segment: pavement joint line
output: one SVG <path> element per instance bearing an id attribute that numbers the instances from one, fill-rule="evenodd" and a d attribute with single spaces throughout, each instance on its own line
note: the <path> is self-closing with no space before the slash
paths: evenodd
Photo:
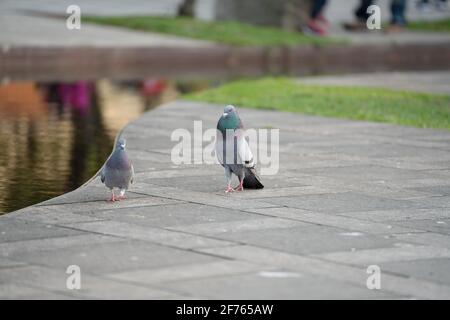
<path id="1" fill-rule="evenodd" d="M 169 281 L 165 281 L 161 283 L 157 283 L 157 284 L 162 285 L 166 283 L 188 282 L 190 281 L 201 280 L 206 280 L 215 278 L 234 277 L 245 275 L 251 275 L 255 274 L 255 271 L 242 271 L 240 272 L 223 274 L 221 275 L 214 275 L 202 277 L 200 277 L 202 276 L 185 279 Z M 266 265 L 264 269 L 269 269 L 271 266 Z M 259 266 L 264 267 L 263 265 L 254 264 L 255 266 Z M 281 268 L 277 268 L 275 269 L 279 269 Z"/>
<path id="2" fill-rule="evenodd" d="M 137 206 L 129 207 L 124 207 L 106 208 L 96 209 L 96 212 L 101 212 L 117 210 L 128 209 L 146 208 L 164 206 L 168 206 L 184 204 L 188 203 L 180 200 L 175 200 L 180 202 L 171 203 L 151 204 L 146 204 Z M 84 211 L 73 212 L 73 214 L 75 214 L 85 216 L 91 216 L 93 215 L 92 210 L 91 211 L 83 212 Z M 111 221 L 111 219 L 100 219 L 96 221 L 105 220 Z M 88 222 L 96 222 L 94 221 L 85 221 Z M 171 199 L 174 200 L 176 199 Z"/>
<path id="3" fill-rule="evenodd" d="M 342 227 L 338 227 L 330 224 L 313 222 L 301 219 L 301 217 L 297 219 L 297 218 L 282 217 L 275 215 L 266 214 L 262 213 L 257 213 L 264 216 L 271 217 L 288 220 L 304 222 L 304 223 L 314 225 L 331 227 L 345 231 L 350 230 L 359 230 L 357 229 L 347 229 Z M 375 222 L 375 221 L 360 219 L 353 217 L 346 216 L 341 214 L 335 214 L 333 215 L 350 220 L 354 220 L 373 224 L 382 225 L 386 225 L 386 228 L 390 224 L 395 224 L 393 223 Z M 424 233 L 428 232 L 427 230 L 415 229 L 398 225 L 406 229 L 410 230 L 402 232 L 398 232 L 395 234 L 414 233 Z M 303 210 L 308 211 L 312 213 L 316 213 L 315 211 L 304 209 L 300 209 Z M 363 232 L 368 234 L 377 235 L 377 233 Z M 292 210 L 297 208 L 285 207 Z M 251 212 L 243 211 L 249 213 L 255 213 Z"/>
<path id="4" fill-rule="evenodd" d="M 176 293 L 170 288 L 159 288 L 151 284 L 139 282 L 130 281 L 117 278 L 113 278 L 109 276 L 113 273 L 97 274 L 92 274 L 92 273 L 89 275 L 99 278 L 110 281 L 126 284 L 130 284 L 141 287 L 151 289 L 157 289 L 170 293 Z M 120 272 L 130 272 L 142 270 L 151 270 L 156 268 L 150 268 L 148 269 L 133 269 L 123 270 Z M 189 265 L 190 263 L 186 264 Z"/>
<path id="5" fill-rule="evenodd" d="M 109 201 L 105 198 L 105 200 L 96 199 L 92 200 L 82 201 L 71 202 L 51 203 L 50 204 L 43 202 L 33 205 L 37 207 L 52 206 L 57 206 L 70 205 L 84 203 L 95 203 L 99 202 L 104 203 Z M 73 192 L 81 190 L 82 187 L 79 188 L 71 191 L 72 192 Z M 127 192 L 133 194 L 139 194 L 133 191 L 132 191 Z M 51 199 L 50 199 L 46 201 L 52 200 L 57 198 L 58 197 Z M 64 194 L 59 196 L 62 196 L 68 194 L 68 193 Z"/>
<path id="6" fill-rule="evenodd" d="M 324 257 L 314 254 L 310 255 L 307 255 L 306 257 L 318 260 L 329 263 L 331 263 L 339 265 L 346 266 L 359 269 L 364 268 L 368 267 L 364 264 L 358 264 L 345 262 L 341 261 L 337 261 Z M 427 280 L 422 278 L 418 278 L 405 274 L 401 274 L 401 273 L 384 270 L 383 273 L 407 279 L 414 279 L 427 282 L 430 283 L 435 284 L 435 282 Z M 450 289 L 450 285 L 445 284 L 441 284 L 439 285 L 444 285 Z M 419 247 L 427 247 L 427 245 L 419 245 Z M 407 243 L 409 242 L 402 241 L 402 243 Z M 416 245 L 413 243 L 409 243 L 414 245 Z"/>
<path id="7" fill-rule="evenodd" d="M 209 276 L 200 276 L 190 277 L 187 279 L 183 279 L 165 280 L 161 282 L 152 283 L 151 286 L 154 288 L 164 289 L 161 285 L 168 283 L 174 283 L 179 282 L 196 280 L 203 279 L 209 279 L 219 276 L 217 275 L 213 275 Z M 226 261 L 244 262 L 252 265 L 256 267 L 260 266 L 269 268 L 274 266 L 267 265 L 263 265 L 255 263 L 248 261 L 239 260 L 228 257 L 224 257 L 211 254 L 206 254 L 208 255 Z M 113 276 L 118 273 L 138 271 L 147 271 L 156 270 L 160 268 L 143 268 L 140 269 L 116 272 L 112 273 L 108 273 L 102 276 L 108 279 L 119 279 Z M 236 272 L 227 273 L 222 276 L 240 275 L 245 274 L 251 274 L 255 271 L 234 271 Z M 193 262 L 185 265 L 188 266 L 195 265 L 197 262 Z M 141 283 L 137 282 L 124 280 L 122 281 L 127 281 L 127 283 Z M 202 253 L 204 254 L 204 252 L 193 251 L 197 254 Z"/>
<path id="8" fill-rule="evenodd" d="M 179 250 L 189 251 L 193 251 L 193 248 L 188 248 L 172 245 L 168 245 L 168 244 L 152 240 L 149 240 L 138 238 L 117 235 L 117 234 L 99 232 L 97 231 L 92 231 L 83 229 L 79 229 L 75 227 L 65 225 L 61 225 L 60 227 L 88 233 L 94 234 L 111 237 L 132 241 L 142 242 L 146 242 L 157 245 L 162 247 L 166 247 Z M 217 238 L 205 235 L 198 234 L 175 230 L 167 229 L 159 227 L 150 227 L 152 228 L 167 231 L 174 233 L 178 233 L 196 236 L 210 239 L 215 240 L 224 241 L 224 239 Z M 238 244 L 239 242 L 231 240 L 225 240 L 231 243 L 235 243 Z M 216 255 L 207 253 L 202 253 L 203 255 L 214 256 Z M 120 222 L 132 226 L 134 225 L 129 223 L 124 222 Z M 93 223 L 99 221 L 90 221 L 86 223 Z"/>
<path id="9" fill-rule="evenodd" d="M 194 201 L 176 198 L 165 197 L 163 196 L 152 195 L 148 193 L 139 193 L 142 195 L 151 195 L 151 196 L 163 198 L 171 200 L 183 201 L 187 203 L 201 205 L 213 207 L 218 208 L 222 208 L 232 210 L 242 211 L 246 209 L 232 208 L 225 206 L 214 205 L 201 202 Z M 259 200 L 258 198 L 254 198 L 253 200 Z M 225 198 L 223 199 L 227 199 L 226 196 L 222 196 Z M 182 191 L 184 190 L 180 189 L 178 189 Z M 204 193 L 206 192 L 202 192 L 200 193 Z"/>
<path id="10" fill-rule="evenodd" d="M 348 219 L 355 220 L 363 222 L 367 222 L 377 224 L 386 224 L 386 226 L 390 224 L 394 224 L 394 222 L 398 222 L 400 223 L 402 221 L 390 220 L 385 220 L 389 222 L 389 223 L 382 222 L 370 220 L 371 219 L 363 219 L 363 217 L 346 216 L 345 214 L 341 213 L 336 213 L 332 215 Z M 409 229 L 412 231 L 404 232 L 399 232 L 395 234 L 412 233 L 427 233 L 431 232 L 427 230 L 413 229 L 408 227 L 402 226 L 404 228 Z M 286 206 L 281 206 L 274 208 L 270 207 L 269 209 L 285 208 L 290 209 L 297 209 L 307 211 L 311 213 L 316 213 L 318 212 L 310 209 L 305 209 Z M 298 220 L 294 218 L 280 217 L 275 215 L 271 215 L 262 213 L 259 214 L 264 215 L 268 215 L 266 216 L 281 218 L 294 220 Z M 378 211 L 377 209 L 375 210 L 366 210 L 363 212 Z M 318 223 L 315 223 L 301 220 L 303 221 L 301 222 L 316 224 Z M 244 209 L 246 210 L 250 210 L 255 208 L 251 208 L 249 209 Z M 432 219 L 425 219 L 428 220 L 434 220 Z M 322 213 L 325 214 L 329 214 L 327 213 Z M 422 220 L 426 220 L 424 219 L 419 219 Z M 320 225 L 324 225 L 322 224 L 317 224 Z M 258 210 L 258 208 L 254 209 Z"/>
<path id="11" fill-rule="evenodd" d="M 30 241 L 46 239 L 52 238 L 50 239 L 67 238 L 74 237 L 85 234 L 89 234 L 90 232 L 83 231 L 82 234 L 74 235 L 65 235 L 59 236 L 61 235 L 51 236 L 51 235 L 44 238 L 40 237 L 33 238 L 29 238 L 24 240 L 16 240 L 2 241 L 0 244 L 6 244 L 17 243 L 25 241 Z M 57 226 L 60 227 L 62 226 Z M 81 230 L 76 230 L 79 231 Z M 62 228 L 64 228 L 63 226 Z"/>
<path id="12" fill-rule="evenodd" d="M 171 292 L 173 292 L 173 293 L 184 297 L 187 296 L 193 297 L 197 297 L 190 293 L 181 289 L 175 288 L 170 288 Z M 157 289 L 160 289 L 165 290 L 164 287 L 161 286 L 161 284 L 156 284 L 153 286 Z M 207 300 L 207 298 L 203 297 L 199 299 L 202 300 Z"/>

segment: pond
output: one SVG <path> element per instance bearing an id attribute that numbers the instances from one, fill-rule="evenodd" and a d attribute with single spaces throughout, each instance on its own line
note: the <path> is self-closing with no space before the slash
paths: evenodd
<path id="1" fill-rule="evenodd" d="M 75 189 L 84 183 L 97 172 L 111 152 L 115 137 L 121 128 L 147 110 L 174 99 L 181 93 L 207 88 L 212 85 L 212 81 L 180 81 L 161 79 L 148 79 L 132 81 L 113 81 L 107 80 L 41 83 L 32 81 L 19 81 L 0 84 L 0 214 L 10 212 L 51 198 Z"/>

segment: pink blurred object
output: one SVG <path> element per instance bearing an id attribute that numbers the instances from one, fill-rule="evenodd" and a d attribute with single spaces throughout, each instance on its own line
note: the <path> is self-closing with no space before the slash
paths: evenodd
<path id="1" fill-rule="evenodd" d="M 317 20 L 313 20 L 309 21 L 306 27 L 306 33 L 309 33 L 318 36 L 325 36 L 327 32 L 324 26 Z"/>
<path id="2" fill-rule="evenodd" d="M 321 14 L 321 15 L 318 16 L 316 20 L 317 20 L 318 23 L 322 24 L 323 27 L 328 28 L 330 26 L 330 22 L 328 20 L 325 16 Z"/>
<path id="3" fill-rule="evenodd" d="M 91 104 L 91 100 L 92 86 L 90 83 L 83 81 L 79 81 L 72 84 L 62 84 L 58 86 L 58 91 L 61 101 L 64 106 L 68 106 L 78 111 L 85 113 L 89 108 Z"/>
<path id="4" fill-rule="evenodd" d="M 150 96 L 157 95 L 164 91 L 167 86 L 167 84 L 165 80 L 161 79 L 153 79 L 149 80 L 145 80 L 142 85 L 142 91 L 144 95 Z"/>

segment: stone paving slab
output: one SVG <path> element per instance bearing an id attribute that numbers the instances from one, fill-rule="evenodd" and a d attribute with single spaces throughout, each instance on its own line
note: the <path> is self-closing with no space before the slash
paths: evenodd
<path id="1" fill-rule="evenodd" d="M 144 269 L 108 274 L 108 278 L 132 282 L 140 284 L 145 284 L 152 285 L 160 283 L 165 283 L 197 279 L 201 279 L 207 277 L 209 278 L 217 276 L 240 274 L 244 274 L 250 272 L 258 272 L 263 266 L 247 262 L 230 260 L 221 260 L 208 263 L 197 263 L 180 266 L 171 266 L 163 268 Z M 266 266 L 267 270 L 270 270 L 271 266 Z M 192 293 L 197 295 L 200 293 Z"/>
<path id="2" fill-rule="evenodd" d="M 315 276 L 328 277 L 347 282 L 359 287 L 365 287 L 365 282 L 367 278 L 366 268 L 363 268 L 344 264 L 337 264 L 333 262 L 312 257 L 300 256 L 282 252 L 276 252 L 262 248 L 246 245 L 241 246 L 206 249 L 200 250 L 204 252 L 214 252 L 219 255 L 230 258 L 240 259 L 254 262 L 263 261 L 271 265 L 307 273 Z M 410 278 L 403 275 L 383 273 L 384 280 L 383 285 L 387 291 L 395 292 L 407 298 L 416 298 L 441 299 L 450 293 L 450 287 L 443 285 L 424 281 L 420 279 Z M 422 288 L 417 291 L 417 287 Z M 410 294 L 414 291 L 414 295 Z"/>
<path id="3" fill-rule="evenodd" d="M 425 244 L 430 245 L 437 247 L 442 247 L 450 249 L 450 236 L 434 233 L 430 233 L 426 233 L 412 234 L 403 234 L 395 235 L 395 238 L 401 241 L 425 245 Z"/>
<path id="4" fill-rule="evenodd" d="M 57 46 L 66 46 L 70 47 L 79 46 L 102 47 L 159 47 L 163 46 L 178 47 L 209 47 L 213 45 L 209 42 L 162 34 L 138 31 L 121 28 L 97 25 L 86 23 L 81 18 L 81 30 L 67 30 L 65 17 L 69 16 L 66 12 L 67 6 L 75 4 L 80 6 L 82 16 L 87 15 L 115 15 L 141 13 L 150 10 L 153 14 L 168 15 L 173 15 L 173 9 L 177 7 L 179 0 L 151 1 L 132 1 L 135 3 L 117 1 L 113 3 L 102 1 L 89 1 L 83 0 L 74 2 L 69 0 L 59 1 L 48 0 L 39 2 L 27 0 L 21 1 L 7 0 L 0 2 L 0 46 L 32 46 L 36 47 Z M 49 17 L 48 14 L 57 16 L 62 18 Z"/>
<path id="5" fill-rule="evenodd" d="M 69 248 L 54 250 L 40 250 L 33 253 L 28 252 L 14 255 L 14 259 L 25 262 L 29 264 L 45 266 L 62 270 L 67 268 L 68 265 L 79 265 L 82 270 L 92 270 L 90 274 L 103 275 L 108 273 L 150 268 L 159 268 L 169 266 L 210 261 L 217 260 L 213 257 L 185 250 L 149 243 L 149 241 L 129 240 L 124 241 L 108 242 L 91 246 L 73 246 Z"/>
<path id="6" fill-rule="evenodd" d="M 426 209 L 418 208 L 407 208 L 405 209 L 400 209 L 380 210 L 360 212 L 347 212 L 341 213 L 341 215 L 370 221 L 383 222 L 390 221 L 392 222 L 399 221 L 401 225 L 403 222 L 408 221 L 419 219 L 431 219 L 436 220 L 448 217 L 448 208 L 430 208 Z"/>
<path id="7" fill-rule="evenodd" d="M 176 101 L 145 114 L 123 130 L 131 158 L 136 160 L 136 180 L 126 201 L 108 203 L 109 191 L 96 179 L 75 191 L 45 202 L 0 217 L 0 229 L 6 233 L 0 236 L 0 273 L 2 298 L 56 299 L 119 298 L 182 299 L 211 298 L 316 298 L 359 299 L 396 298 L 450 299 L 450 285 L 445 274 L 450 256 L 450 203 L 448 191 L 450 175 L 449 149 L 450 133 L 446 131 L 412 128 L 378 123 L 333 119 L 259 110 L 239 109 L 248 128 L 280 128 L 280 170 L 277 176 L 262 176 L 267 188 L 226 195 L 223 169 L 218 165 L 174 165 L 169 157 L 176 142 L 170 142 L 170 131 L 182 127 L 192 130 L 194 120 L 203 120 L 203 128 L 214 128 L 224 106 Z M 82 271 L 82 290 L 66 290 L 66 269 L 69 264 L 78 264 Z M 378 264 L 382 272 L 382 290 L 366 289 L 367 266 Z"/>
<path id="8" fill-rule="evenodd" d="M 164 285 L 174 290 L 178 290 L 192 294 L 199 293 L 209 299 L 290 299 L 295 296 L 298 299 L 331 299 L 339 295 L 341 299 L 386 299 L 401 298 L 401 296 L 390 293 L 359 288 L 347 283 L 317 276 L 312 278 L 305 275 L 292 272 L 288 273 L 281 270 L 276 273 L 285 275 L 281 278 L 260 276 L 270 273 L 264 270 L 259 273 L 251 273 L 240 275 L 217 276 L 212 278 L 204 278 L 196 280 L 190 280 L 167 283 Z"/>
<path id="9" fill-rule="evenodd" d="M 450 258 L 435 258 L 433 259 L 425 259 L 415 260 L 404 262 L 392 262 L 383 264 L 383 269 L 389 272 L 400 274 L 404 274 L 407 269 L 409 274 L 416 278 L 420 278 L 443 284 L 450 285 L 450 275 L 448 271 L 450 268 Z"/>
<path id="10" fill-rule="evenodd" d="M 416 245 L 398 243 L 396 247 L 347 251 L 320 254 L 315 256 L 332 261 L 360 265 L 366 265 L 374 263 L 379 263 L 399 261 L 407 261 L 419 259 L 440 258 L 446 258 L 450 257 L 450 250 L 443 248 L 438 248 L 430 246 L 414 246 Z"/>
<path id="11" fill-rule="evenodd" d="M 78 290 L 67 290 L 66 285 L 66 281 L 67 275 L 64 270 L 58 270 L 51 268 L 40 266 L 27 266 L 23 267 L 5 270 L 0 273 L 0 279 L 3 284 L 12 285 L 16 283 L 23 288 L 23 286 L 33 288 L 38 295 L 32 295 L 33 298 L 40 299 L 53 299 L 55 298 L 52 294 L 64 295 L 78 299 L 116 299 L 120 298 L 125 299 L 152 299 L 170 296 L 171 292 L 165 292 L 157 289 L 120 282 L 102 278 L 95 276 L 84 274 L 85 281 L 85 286 Z M 13 297 L 17 289 L 11 292 Z M 27 297 L 32 296 L 28 292 Z M 20 294 L 23 295 L 22 289 Z M 126 296 L 123 292 L 127 292 Z"/>
<path id="12" fill-rule="evenodd" d="M 229 221 L 237 221 L 249 219 L 254 219 L 260 216 L 254 213 L 217 207 L 200 204 L 180 202 L 169 205 L 165 205 L 138 207 L 110 210 L 105 210 L 89 213 L 79 213 L 84 216 L 98 220 L 112 220 L 118 222 L 123 222 L 138 225 L 142 227 L 155 227 L 164 228 L 182 226 L 186 226 L 204 223 L 221 223 Z"/>
<path id="13" fill-rule="evenodd" d="M 333 214 L 345 212 L 360 211 L 365 208 L 367 211 L 383 209 L 390 209 L 407 208 L 420 207 L 420 203 L 415 203 L 411 201 L 403 200 L 394 200 L 365 194 L 356 192 L 347 192 L 345 193 L 315 194 L 311 195 L 306 195 L 298 197 L 282 197 L 265 199 L 265 201 L 281 206 L 286 205 L 290 207 Z"/>
<path id="14" fill-rule="evenodd" d="M 189 249 L 203 247 L 212 247 L 228 245 L 230 242 L 218 240 L 210 237 L 204 237 L 200 235 L 181 232 L 174 232 L 171 230 L 151 228 L 152 227 L 142 227 L 121 222 L 111 221 L 101 221 L 98 223 L 94 222 L 84 223 L 80 223 L 69 225 L 74 229 L 104 234 L 124 238 L 147 241 L 171 247 L 174 247 L 184 249 Z"/>
<path id="15" fill-rule="evenodd" d="M 82 234 L 82 231 L 70 230 L 56 226 L 48 224 L 44 224 L 25 220 L 21 220 L 12 218 L 4 219 L 4 224 L 0 225 L 0 243 L 5 243 L 17 241 L 22 240 L 33 240 L 41 238 L 58 237 L 62 236 Z"/>
<path id="16" fill-rule="evenodd" d="M 37 2 L 32 0 L 3 0 L 0 5 L 0 44 L 10 46 L 116 46 L 124 47 L 137 46 L 168 46 L 179 47 L 194 46 L 201 47 L 214 45 L 208 42 L 167 35 L 130 30 L 106 26 L 92 25 L 82 22 L 81 30 L 68 30 L 65 26 L 65 20 L 47 16 L 52 15 L 65 18 L 67 6 L 75 4 L 70 0 L 45 0 Z M 414 32 L 408 31 L 396 33 L 385 33 L 381 31 L 350 33 L 344 32 L 339 25 L 344 21 L 350 21 L 357 1 L 342 0 L 330 2 L 325 11 L 332 24 L 330 35 L 338 38 L 342 38 L 354 44 L 395 44 L 416 43 L 433 44 L 450 42 L 450 36 L 444 32 Z M 94 0 L 79 0 L 75 3 L 80 6 L 82 15 L 97 15 L 101 16 L 114 15 L 118 16 L 139 15 L 175 16 L 182 0 L 167 0 L 163 1 L 155 0 L 110 1 Z M 412 5 L 407 7 L 407 15 L 409 20 L 438 19 L 448 17 L 450 13 L 443 11 L 439 13 L 430 13 L 424 16 L 416 11 Z M 388 21 L 390 15 L 387 3 L 380 2 L 383 22 Z M 205 1 L 198 4 L 199 10 L 209 5 Z"/>
<path id="17" fill-rule="evenodd" d="M 363 235 L 361 232 L 373 234 L 384 234 L 422 232 L 422 231 L 410 228 L 406 228 L 402 226 L 394 226 L 387 224 L 364 220 L 358 215 L 354 218 L 350 218 L 338 215 L 333 215 L 293 208 L 268 208 L 266 209 L 252 209 L 248 210 L 263 214 L 312 223 L 321 226 L 329 226 L 338 228 L 347 229 L 351 226 L 359 231 L 354 234 L 348 233 L 349 236 L 359 236 Z"/>
<path id="18" fill-rule="evenodd" d="M 29 240 L 25 240 L 10 242 L 5 242 L 0 244 L 0 256 L 8 257 L 13 260 L 15 256 L 23 254 L 32 254 L 37 251 L 47 250 L 51 251 L 60 249 L 65 250 L 74 246 L 85 247 L 87 251 L 92 243 L 99 245 L 104 243 L 117 242 L 124 240 L 116 237 L 107 236 L 90 233 L 81 233 L 83 234 L 69 236 L 55 237 Z"/>

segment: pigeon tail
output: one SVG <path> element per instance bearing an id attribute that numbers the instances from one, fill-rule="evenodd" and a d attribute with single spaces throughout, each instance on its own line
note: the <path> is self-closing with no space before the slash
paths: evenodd
<path id="1" fill-rule="evenodd" d="M 250 167 L 244 167 L 245 169 L 245 174 L 243 182 L 243 185 L 244 189 L 260 189 L 264 188 L 264 187 L 259 176 L 258 176 L 254 167 L 248 168 Z"/>

